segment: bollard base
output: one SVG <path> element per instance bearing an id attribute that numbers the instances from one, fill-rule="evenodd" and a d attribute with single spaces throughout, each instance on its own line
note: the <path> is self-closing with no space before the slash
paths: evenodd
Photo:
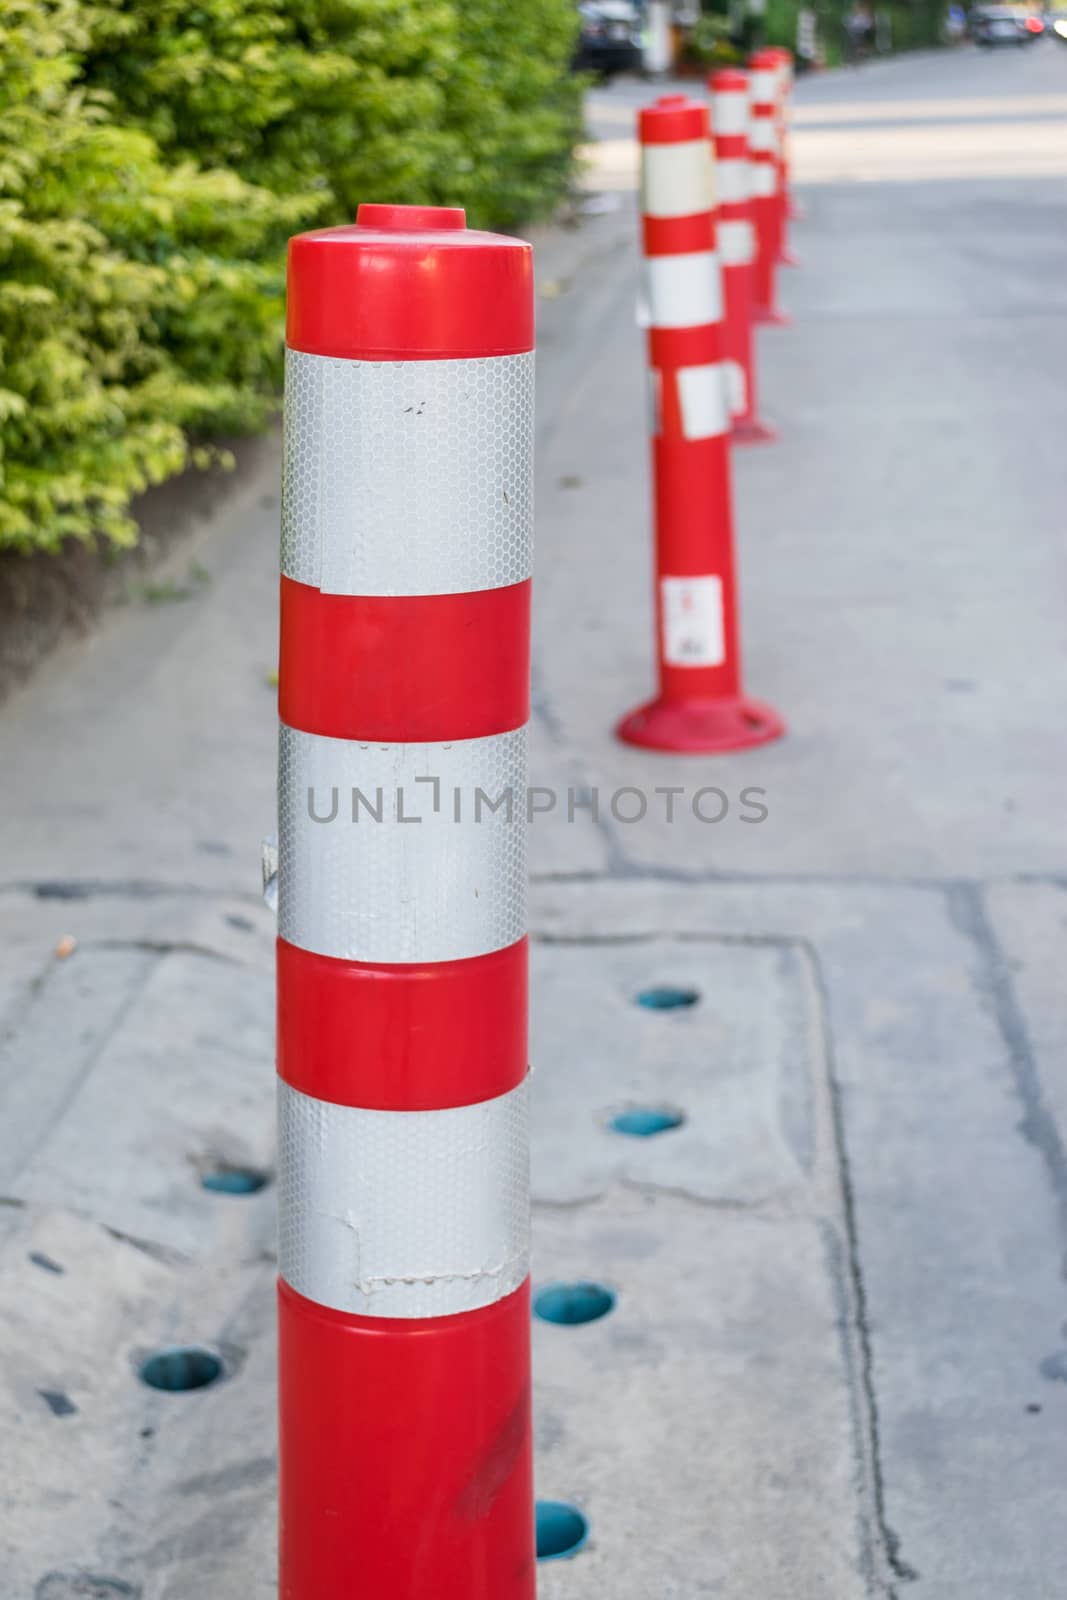
<path id="1" fill-rule="evenodd" d="M 774 306 L 753 307 L 752 317 L 754 324 L 786 327 L 791 325 L 792 319 L 790 315 L 778 307 Z"/>
<path id="2" fill-rule="evenodd" d="M 654 701 L 628 714 L 616 727 L 617 737 L 625 743 L 666 752 L 689 754 L 725 752 L 752 747 L 780 738 L 787 731 L 783 719 L 769 706 L 746 697 L 705 701 Z"/>
<path id="3" fill-rule="evenodd" d="M 768 423 L 758 418 L 748 418 L 734 421 L 731 433 L 732 443 L 741 446 L 754 445 L 775 442 L 779 437 L 777 429 Z"/>

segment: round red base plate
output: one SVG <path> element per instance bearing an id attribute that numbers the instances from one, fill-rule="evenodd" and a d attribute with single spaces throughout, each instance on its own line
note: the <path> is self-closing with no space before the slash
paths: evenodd
<path id="1" fill-rule="evenodd" d="M 750 418 L 734 422 L 731 434 L 732 441 L 738 445 L 753 445 L 774 442 L 778 437 L 778 432 L 773 426 L 758 418 Z"/>
<path id="2" fill-rule="evenodd" d="M 616 727 L 617 736 L 626 743 L 656 750 L 686 754 L 725 752 L 759 745 L 781 737 L 786 731 L 784 721 L 771 707 L 746 697 L 732 699 L 676 702 L 654 701 L 628 714 Z"/>

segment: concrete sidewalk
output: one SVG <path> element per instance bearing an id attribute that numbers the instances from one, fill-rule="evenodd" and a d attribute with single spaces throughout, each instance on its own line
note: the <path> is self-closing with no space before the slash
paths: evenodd
<path id="1" fill-rule="evenodd" d="M 795 155 L 806 220 L 795 232 L 804 267 L 782 283 L 795 326 L 760 336 L 764 401 L 783 438 L 735 461 L 748 684 L 790 721 L 788 740 L 736 758 L 681 762 L 617 746 L 610 727 L 652 683 L 643 354 L 635 331 L 634 108 L 655 91 L 624 82 L 591 94 L 589 189 L 618 203 L 540 241 L 537 619 L 531 782 L 560 792 L 557 810 L 533 825 L 535 1280 L 597 1278 L 617 1292 L 612 1315 L 580 1328 L 534 1324 L 539 1494 L 580 1504 L 592 1527 L 583 1552 L 540 1569 L 545 1600 L 848 1600 L 908 1593 L 936 1600 L 1060 1600 L 1067 1536 L 1059 1505 L 1067 1458 L 1067 1079 L 1064 1074 L 1067 869 L 1062 842 L 1064 451 L 1067 428 L 1067 82 L 1056 46 L 905 58 L 799 86 Z M 273 810 L 277 462 L 272 456 L 182 557 L 212 575 L 185 604 L 132 606 L 54 661 L 0 715 L 4 808 L 0 829 L 0 1296 L 3 1304 L 0 1595 L 229 1600 L 273 1593 L 273 1195 L 218 1196 L 200 1181 L 222 1162 L 270 1173 L 273 1115 L 270 917 L 257 899 L 258 843 Z M 144 1355 L 175 1340 L 218 1351 L 228 1379 L 192 1394 L 158 1394 L 137 1380 Z M 668 1104 L 684 1125 L 651 1140 L 626 1140 L 607 1125 L 626 1106 Z M 621 788 L 686 790 L 672 824 L 658 798 L 638 824 L 613 817 L 610 798 Z M 695 990 L 699 1003 L 670 1013 L 636 1008 L 635 994 L 657 983 Z M 687 796 L 714 784 L 730 802 L 721 823 L 698 822 Z M 766 821 L 742 821 L 743 789 L 763 789 Z M 600 800 L 567 820 L 566 791 Z"/>

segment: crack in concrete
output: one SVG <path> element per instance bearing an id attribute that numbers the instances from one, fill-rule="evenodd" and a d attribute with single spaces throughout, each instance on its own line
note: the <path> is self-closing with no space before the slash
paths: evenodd
<path id="1" fill-rule="evenodd" d="M 621 870 L 578 869 L 570 872 L 531 873 L 530 883 L 565 885 L 605 882 L 639 882 L 668 883 L 697 887 L 707 885 L 767 886 L 798 885 L 893 888 L 943 893 L 959 885 L 965 886 L 972 881 L 967 879 L 853 873 L 785 872 L 760 873 L 709 868 L 687 869 L 639 863 L 626 858 L 619 845 Z M 989 883 L 1018 881 L 1010 876 L 1002 879 L 980 880 Z"/>
<path id="2" fill-rule="evenodd" d="M 807 940 L 794 935 L 727 933 L 700 930 L 650 929 L 635 932 L 572 934 L 531 931 L 529 937 L 531 942 L 551 947 L 615 947 L 655 942 L 670 943 L 713 944 L 735 948 L 796 949 L 809 949 Z"/>
<path id="3" fill-rule="evenodd" d="M 77 1069 L 62 1087 L 62 1096 L 37 1134 L 19 1153 L 18 1164 L 9 1174 L 9 1181 L 15 1182 L 32 1162 L 46 1141 L 55 1125 L 66 1115 L 109 1043 L 133 1010 L 157 966 L 156 962 L 150 965 L 145 962 L 143 969 L 134 974 L 127 991 L 111 1013 L 98 1038 Z M 60 965 L 52 959 L 33 995 L 34 1001 L 46 994 L 49 979 L 60 969 Z M 5 1037 L 5 1048 L 10 1039 Z"/>
<path id="4" fill-rule="evenodd" d="M 127 939 L 89 939 L 79 942 L 78 951 L 97 950 L 124 951 L 139 951 L 151 954 L 166 955 L 183 953 L 201 956 L 228 966 L 243 967 L 248 965 L 234 956 L 194 941 L 141 938 Z"/>
<path id="5" fill-rule="evenodd" d="M 654 1199 L 660 1197 L 682 1201 L 704 1210 L 750 1216 L 769 1221 L 790 1220 L 806 1214 L 803 1208 L 775 1196 L 752 1200 L 747 1200 L 732 1196 L 703 1196 L 681 1186 L 674 1186 L 651 1180 L 620 1176 L 593 1193 L 562 1199 L 531 1194 L 532 1209 L 561 1212 L 576 1212 L 610 1199 L 613 1193 L 623 1191 Z"/>
<path id="6" fill-rule="evenodd" d="M 975 878 L 903 875 L 883 875 L 866 873 L 782 872 L 759 873 L 708 868 L 687 869 L 638 863 L 625 858 L 622 870 L 591 868 L 530 873 L 530 883 L 565 886 L 613 882 L 634 882 L 675 883 L 686 886 L 726 885 L 775 887 L 785 885 L 903 889 L 944 894 L 957 890 L 988 889 L 1001 885 L 1037 885 L 1067 890 L 1067 875 L 1054 872 L 1040 873 L 996 874 L 988 878 Z"/>
<path id="7" fill-rule="evenodd" d="M 190 1263 L 192 1259 L 188 1254 L 173 1247 L 129 1233 L 105 1223 L 101 1223 L 102 1230 L 118 1242 L 123 1243 L 163 1265 L 185 1265 Z"/>
<path id="8" fill-rule="evenodd" d="M 1056 1205 L 1064 1254 L 1060 1267 L 1061 1275 L 1067 1278 L 1067 1150 L 1054 1117 L 1045 1100 L 1039 1069 L 1022 1008 L 1018 1000 L 1007 960 L 986 911 L 981 885 L 958 885 L 946 903 L 951 924 L 971 943 L 979 962 L 976 982 L 1000 1033 L 1023 1114 L 1017 1130 L 1040 1154 Z"/>
<path id="9" fill-rule="evenodd" d="M 262 895 L 243 886 L 210 886 L 150 879 L 69 879 L 52 880 L 12 880 L 0 884 L 0 895 L 24 894 L 43 901 L 81 902 L 99 898 L 126 898 L 136 900 L 146 900 L 171 896 L 226 900 L 262 904 Z"/>
<path id="10" fill-rule="evenodd" d="M 866 1576 L 890 1600 L 897 1600 L 897 1583 L 915 1582 L 920 1575 L 902 1558 L 900 1537 L 888 1524 L 878 1405 L 874 1375 L 873 1351 L 866 1289 L 860 1254 L 856 1203 L 846 1136 L 842 1095 L 836 1064 L 829 989 L 816 949 L 807 941 L 801 941 L 809 951 L 813 980 L 820 1000 L 823 1058 L 825 1062 L 844 1231 L 843 1269 L 834 1280 L 843 1291 L 843 1311 L 855 1341 L 855 1361 L 850 1347 L 845 1357 L 855 1374 L 856 1386 L 852 1391 L 857 1400 L 857 1427 L 866 1438 L 867 1450 L 863 1458 L 869 1476 L 875 1538 L 891 1575 L 888 1582 L 879 1572 L 869 1529 L 864 1540 L 869 1570 Z"/>

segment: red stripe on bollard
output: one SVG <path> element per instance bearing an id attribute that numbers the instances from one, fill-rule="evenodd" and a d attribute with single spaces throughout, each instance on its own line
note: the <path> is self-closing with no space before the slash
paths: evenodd
<path id="1" fill-rule="evenodd" d="M 750 59 L 751 119 L 749 136 L 751 161 L 753 218 L 756 232 L 756 259 L 753 280 L 753 316 L 756 323 L 787 325 L 791 318 L 777 305 L 776 272 L 782 241 L 781 185 L 778 155 L 779 138 L 778 115 L 778 59 L 773 48 L 756 52 Z"/>
<path id="2" fill-rule="evenodd" d="M 535 1593 L 529 1373 L 530 1299 L 528 1283 L 488 1307 L 464 1314 L 402 1322 L 342 1315 L 297 1294 L 283 1281 L 279 1286 L 279 1360 L 283 1375 L 279 1422 L 281 1600 L 492 1600 Z"/>
<path id="3" fill-rule="evenodd" d="M 478 737 L 524 726 L 529 716 L 530 581 L 495 589 L 447 595 L 362 596 L 329 594 L 282 576 L 278 712 L 285 723 L 317 734 L 388 741 Z"/>
<path id="4" fill-rule="evenodd" d="M 624 742 L 660 750 L 693 753 L 735 749 L 777 738 L 785 729 L 777 714 L 742 694 L 736 605 L 728 442 L 731 420 L 723 358 L 723 301 L 720 263 L 715 249 L 714 174 L 707 108 L 675 95 L 639 113 L 645 240 L 657 237 L 646 225 L 704 218 L 708 247 L 688 253 L 674 250 L 669 232 L 661 235 L 665 249 L 645 255 L 644 308 L 648 331 L 653 444 L 659 689 L 657 699 L 624 717 L 616 732 Z"/>
<path id="5" fill-rule="evenodd" d="M 775 430 L 758 416 L 757 352 L 752 330 L 752 282 L 756 249 L 752 210 L 748 134 L 750 112 L 748 74 L 736 69 L 721 69 L 709 77 L 712 105 L 711 120 L 718 192 L 718 228 L 724 290 L 724 350 L 729 366 L 734 441 L 743 444 L 770 442 L 776 438 Z"/>
<path id="6" fill-rule="evenodd" d="M 355 224 L 290 241 L 282 537 L 279 778 L 278 975 L 280 1600 L 336 1600 L 356 1593 L 408 1600 L 534 1600 L 534 1516 L 529 1386 L 526 859 L 526 742 L 532 513 L 533 254 L 526 243 L 466 230 L 462 210 L 364 206 Z"/>
<path id="7" fill-rule="evenodd" d="M 278 941 L 277 1067 L 279 1076 L 295 1090 L 322 1100 L 382 1110 L 420 1111 L 484 1101 L 506 1093 L 522 1083 L 527 1071 L 527 939 L 505 948 L 465 960 L 416 964 L 343 962 Z"/>

